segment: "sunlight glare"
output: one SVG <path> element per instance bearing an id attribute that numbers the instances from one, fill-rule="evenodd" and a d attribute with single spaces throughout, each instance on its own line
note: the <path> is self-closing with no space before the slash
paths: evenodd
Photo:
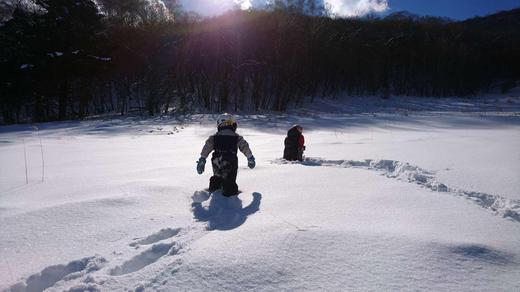
<path id="1" fill-rule="evenodd" d="M 252 6 L 252 4 L 250 0 L 244 0 L 244 2 L 243 0 L 241 4 L 239 1 L 237 1 L 238 4 L 239 2 L 242 10 L 247 10 L 251 8 Z"/>

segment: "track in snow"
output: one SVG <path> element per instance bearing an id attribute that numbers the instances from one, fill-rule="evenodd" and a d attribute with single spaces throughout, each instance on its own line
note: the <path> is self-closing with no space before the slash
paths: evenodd
<path id="1" fill-rule="evenodd" d="M 183 228 L 164 228 L 143 238 L 136 238 L 128 245 L 136 249 L 143 247 L 149 247 L 145 250 L 132 256 L 128 256 L 122 263 L 111 263 L 103 257 L 95 256 L 78 260 L 66 264 L 48 266 L 39 273 L 33 275 L 11 286 L 7 291 L 17 292 L 42 291 L 49 288 L 60 287 L 70 287 L 65 290 L 71 292 L 88 291 L 101 291 L 106 280 L 112 277 L 118 277 L 137 272 L 160 261 L 163 257 L 180 255 L 184 248 L 214 230 L 228 230 L 236 228 L 243 224 L 249 216 L 258 212 L 262 195 L 253 192 L 253 201 L 246 207 L 242 207 L 242 201 L 237 197 L 225 198 L 219 192 L 212 194 L 202 191 L 196 191 L 192 197 L 192 210 L 195 222 Z M 135 290 L 142 291 L 151 284 L 140 284 Z M 182 265 L 182 260 L 178 259 L 175 264 Z"/>
<path id="2" fill-rule="evenodd" d="M 39 273 L 31 275 L 27 280 L 17 283 L 10 287 L 10 291 L 17 292 L 25 292 L 42 291 L 54 285 L 58 282 L 63 280 L 66 281 L 75 279 L 103 268 L 106 262 L 104 258 L 95 256 L 71 262 L 65 265 L 55 265 L 47 267 Z"/>
<path id="3" fill-rule="evenodd" d="M 301 162 L 292 162 L 282 159 L 277 159 L 271 162 L 277 164 L 300 164 L 306 166 L 318 166 L 348 168 L 359 168 L 381 172 L 384 176 L 417 184 L 433 191 L 438 192 L 449 193 L 467 199 L 482 207 L 491 211 L 495 214 L 504 218 L 520 223 L 520 201 L 508 199 L 504 197 L 480 192 L 467 191 L 449 187 L 437 180 L 432 171 L 428 171 L 408 163 L 391 160 L 378 160 L 368 159 L 360 161 L 352 160 L 327 160 L 319 158 L 306 158 Z"/>
<path id="4" fill-rule="evenodd" d="M 137 238 L 136 241 L 135 241 L 128 245 L 138 248 L 141 245 L 148 245 L 153 244 L 158 242 L 172 237 L 178 234 L 181 230 L 180 228 L 170 229 L 172 228 L 165 228 L 156 233 L 150 235 L 142 239 Z"/>
<path id="5" fill-rule="evenodd" d="M 114 268 L 110 271 L 110 275 L 117 276 L 123 275 L 135 272 L 140 270 L 158 261 L 162 257 L 166 255 L 174 255 L 179 252 L 179 248 L 173 243 L 164 243 L 162 244 L 155 244 L 149 249 L 135 256 L 121 265 Z"/>

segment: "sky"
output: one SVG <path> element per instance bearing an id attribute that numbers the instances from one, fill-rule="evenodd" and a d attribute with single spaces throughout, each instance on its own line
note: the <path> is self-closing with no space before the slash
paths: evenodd
<path id="1" fill-rule="evenodd" d="M 405 10 L 421 15 L 430 15 L 446 17 L 458 20 L 462 20 L 476 16 L 484 16 L 499 11 L 520 7 L 520 0 L 323 0 L 330 6 L 333 13 L 342 16 L 361 16 L 370 13 L 376 13 L 385 14 Z M 179 0 L 185 9 L 195 11 L 203 15 L 214 15 L 219 14 L 237 5 L 243 8 L 256 7 L 263 5 L 270 0 Z"/>

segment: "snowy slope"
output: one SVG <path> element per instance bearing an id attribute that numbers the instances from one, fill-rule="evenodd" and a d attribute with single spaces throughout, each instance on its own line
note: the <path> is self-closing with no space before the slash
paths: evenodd
<path id="1" fill-rule="evenodd" d="M 212 116 L 196 116 L 182 122 L 167 119 L 147 120 L 98 120 L 38 125 L 44 153 L 44 183 L 40 141 L 36 129 L 28 125 L 0 127 L 0 290 L 25 291 L 132 291 L 283 290 L 520 291 L 520 119 L 516 113 L 415 112 L 411 114 L 324 113 L 312 108 L 304 115 L 260 115 L 239 117 L 239 131 L 248 140 L 257 159 L 257 169 L 247 170 L 245 158 L 241 156 L 238 182 L 242 192 L 238 198 L 228 199 L 216 194 L 209 198 L 198 192 L 207 186 L 210 169 L 202 176 L 195 174 L 195 163 L 205 138 L 214 131 Z M 287 163 L 280 160 L 285 130 L 295 121 L 304 124 L 308 159 L 302 163 Z M 24 143 L 27 156 L 29 185 L 25 184 Z"/>

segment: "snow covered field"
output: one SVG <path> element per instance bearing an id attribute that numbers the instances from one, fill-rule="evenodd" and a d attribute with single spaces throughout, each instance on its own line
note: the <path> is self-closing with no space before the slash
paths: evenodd
<path id="1" fill-rule="evenodd" d="M 25 291 L 136 291 L 280 290 L 465 291 L 520 291 L 520 107 L 520 99 L 475 103 L 455 100 L 450 106 L 434 100 L 380 107 L 368 104 L 376 113 L 352 104 L 327 102 L 289 115 L 239 116 L 239 131 L 249 142 L 257 160 L 257 168 L 249 170 L 244 156 L 239 156 L 240 165 L 238 183 L 242 192 L 239 197 L 228 199 L 216 194 L 209 198 L 199 192 L 207 186 L 211 171 L 209 167 L 203 176 L 196 175 L 195 164 L 205 139 L 215 130 L 213 115 L 194 116 L 181 122 L 171 119 L 139 120 L 133 118 L 38 124 L 43 147 L 44 165 L 37 129 L 27 125 L 0 127 L 0 290 Z M 288 163 L 281 160 L 285 132 L 292 123 L 301 123 L 305 129 L 307 159 L 302 163 Z M 25 177 L 24 148 L 27 156 L 28 184 Z"/>

